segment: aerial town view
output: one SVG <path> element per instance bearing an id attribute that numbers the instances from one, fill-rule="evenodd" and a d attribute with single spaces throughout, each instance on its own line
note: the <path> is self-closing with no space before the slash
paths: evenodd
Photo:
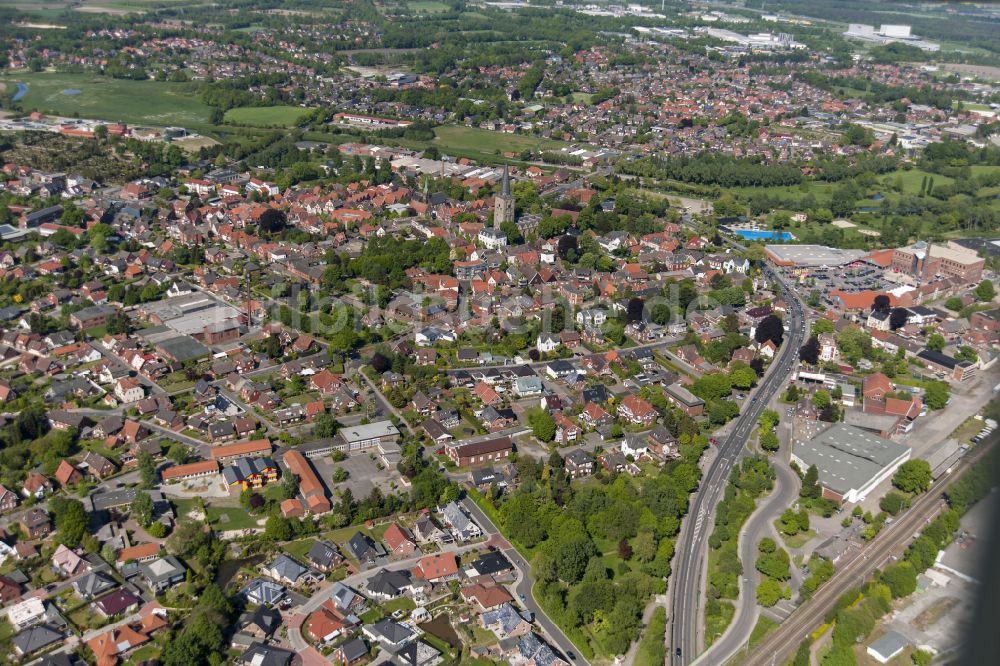
<path id="1" fill-rule="evenodd" d="M 994 666 L 1000 662 L 995 563 L 1000 557 L 1000 308 L 1000 4 L 900 0 L 155 0 L 0 0 L 0 666 L 501 666 Z"/>

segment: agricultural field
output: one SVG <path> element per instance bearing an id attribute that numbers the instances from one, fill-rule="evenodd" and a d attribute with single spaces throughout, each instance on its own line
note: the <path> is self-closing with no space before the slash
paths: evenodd
<path id="1" fill-rule="evenodd" d="M 229 109 L 225 114 L 224 121 L 232 124 L 259 127 L 291 127 L 297 125 L 300 121 L 310 110 L 305 108 L 293 106 L 271 106 L 269 107 L 250 107 Z"/>
<path id="2" fill-rule="evenodd" d="M 39 72 L 18 74 L 14 77 L 7 77 L 1 81 L 11 85 L 20 82 L 28 84 L 28 92 L 20 101 L 25 111 L 36 110 L 55 115 L 100 119 L 110 121 L 123 121 L 137 125 L 194 127 L 207 125 L 210 109 L 198 99 L 190 84 L 116 79 L 88 74 Z"/>

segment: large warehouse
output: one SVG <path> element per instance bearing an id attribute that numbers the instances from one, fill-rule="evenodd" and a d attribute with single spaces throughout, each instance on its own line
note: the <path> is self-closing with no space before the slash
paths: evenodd
<path id="1" fill-rule="evenodd" d="M 854 426 L 837 423 L 806 442 L 795 441 L 793 446 L 792 459 L 803 471 L 812 465 L 816 465 L 824 497 L 843 503 L 855 503 L 863 500 L 878 484 L 891 477 L 900 465 L 910 459 L 911 449 L 906 445 L 882 438 Z"/>
<path id="2" fill-rule="evenodd" d="M 777 266 L 788 267 L 835 267 L 845 265 L 857 261 L 866 256 L 867 252 L 863 250 L 841 249 L 817 245 L 770 244 L 765 246 L 765 252 L 768 259 Z"/>

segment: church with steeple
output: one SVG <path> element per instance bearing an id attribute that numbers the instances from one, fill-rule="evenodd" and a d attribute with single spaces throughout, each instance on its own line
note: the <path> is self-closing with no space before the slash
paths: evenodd
<path id="1" fill-rule="evenodd" d="M 509 167 L 505 164 L 502 178 L 501 193 L 494 197 L 493 227 L 484 227 L 478 234 L 478 240 L 482 245 L 491 250 L 504 247 L 508 244 L 507 234 L 500 229 L 500 225 L 506 222 L 514 222 L 515 216 L 515 200 L 510 191 Z"/>
<path id="2" fill-rule="evenodd" d="M 515 200 L 511 193 L 510 188 L 509 167 L 505 163 L 502 179 L 501 193 L 495 197 L 494 204 L 494 226 L 498 228 L 503 222 L 515 222 Z"/>

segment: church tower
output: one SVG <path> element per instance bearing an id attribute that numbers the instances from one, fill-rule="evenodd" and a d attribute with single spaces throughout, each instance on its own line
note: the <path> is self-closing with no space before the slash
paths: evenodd
<path id="1" fill-rule="evenodd" d="M 505 164 L 502 180 L 502 186 L 501 193 L 495 197 L 494 220 L 494 227 L 498 227 L 505 222 L 514 222 L 515 216 L 515 200 L 510 191 L 509 166 Z"/>

